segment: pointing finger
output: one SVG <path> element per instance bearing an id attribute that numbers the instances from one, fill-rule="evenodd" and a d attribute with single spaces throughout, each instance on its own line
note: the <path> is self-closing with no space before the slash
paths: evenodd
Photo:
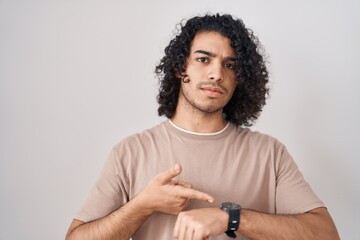
<path id="1" fill-rule="evenodd" d="M 209 201 L 207 202 L 213 203 L 215 199 L 211 196 L 210 195 L 193 189 L 181 187 L 182 188 L 178 188 L 179 193 L 178 191 L 179 196 L 191 199 L 196 199 L 204 201 Z"/>

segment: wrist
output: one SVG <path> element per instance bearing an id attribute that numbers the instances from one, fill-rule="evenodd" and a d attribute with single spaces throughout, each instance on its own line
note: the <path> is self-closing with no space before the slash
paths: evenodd
<path id="1" fill-rule="evenodd" d="M 220 211 L 220 216 L 219 214 L 222 224 L 222 232 L 225 233 L 227 231 L 228 227 L 229 218 L 229 214 L 221 209 L 219 209 Z"/>
<path id="2" fill-rule="evenodd" d="M 235 232 L 238 230 L 240 222 L 240 216 L 241 206 L 235 203 L 229 202 L 225 202 L 221 204 L 220 208 L 225 212 L 228 214 L 228 220 L 227 229 L 225 232 L 227 236 L 232 238 L 236 238 L 236 236 Z"/>
<path id="3" fill-rule="evenodd" d="M 156 212 L 156 207 L 153 201 L 149 201 L 149 200 L 145 193 L 141 193 L 131 200 L 132 204 L 138 209 L 142 209 L 141 210 L 145 215 L 149 216 Z"/>
<path id="4" fill-rule="evenodd" d="M 249 233 L 249 230 L 251 233 L 251 223 L 250 225 L 252 215 L 257 212 L 250 211 L 252 210 L 245 209 L 241 209 L 241 219 L 238 230 L 241 234 L 245 235 Z"/>

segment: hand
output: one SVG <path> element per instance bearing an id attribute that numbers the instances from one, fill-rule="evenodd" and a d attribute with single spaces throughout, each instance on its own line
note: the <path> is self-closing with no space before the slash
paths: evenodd
<path id="1" fill-rule="evenodd" d="M 152 212 L 159 212 L 176 215 L 187 207 L 191 199 L 196 199 L 210 202 L 214 202 L 214 198 L 207 194 L 193 189 L 190 183 L 172 179 L 180 174 L 182 170 L 181 165 L 177 164 L 172 168 L 167 170 L 157 175 L 151 180 L 146 188 L 140 193 L 138 197 L 142 199 L 142 204 L 145 208 L 147 207 Z"/>
<path id="2" fill-rule="evenodd" d="M 201 208 L 197 209 L 183 212 L 181 212 L 178 216 L 174 229 L 174 235 L 175 239 L 180 240 L 205 240 L 212 236 L 216 236 L 224 233 L 227 229 L 229 219 L 228 214 L 219 208 Z"/>

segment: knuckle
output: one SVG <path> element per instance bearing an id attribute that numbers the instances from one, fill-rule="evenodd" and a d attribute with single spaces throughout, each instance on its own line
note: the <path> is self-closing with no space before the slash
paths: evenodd
<path id="1" fill-rule="evenodd" d="M 180 212 L 179 215 L 179 217 L 182 217 L 184 213 L 182 212 Z"/>
<path id="2" fill-rule="evenodd" d="M 197 223 L 195 226 L 195 231 L 200 238 L 201 236 L 201 240 L 202 239 L 207 236 L 208 236 L 209 232 L 208 230 L 203 224 Z"/>
<path id="3" fill-rule="evenodd" d="M 181 220 L 184 216 L 184 212 L 180 212 L 182 211 L 178 212 L 178 218 L 181 218 Z"/>

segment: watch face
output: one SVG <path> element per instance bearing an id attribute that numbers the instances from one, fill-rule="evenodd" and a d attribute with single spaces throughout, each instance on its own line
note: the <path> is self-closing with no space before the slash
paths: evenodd
<path id="1" fill-rule="evenodd" d="M 235 203 L 229 202 L 225 202 L 221 204 L 221 208 L 225 209 L 234 210 L 239 210 L 241 208 L 240 205 L 239 205 Z"/>

